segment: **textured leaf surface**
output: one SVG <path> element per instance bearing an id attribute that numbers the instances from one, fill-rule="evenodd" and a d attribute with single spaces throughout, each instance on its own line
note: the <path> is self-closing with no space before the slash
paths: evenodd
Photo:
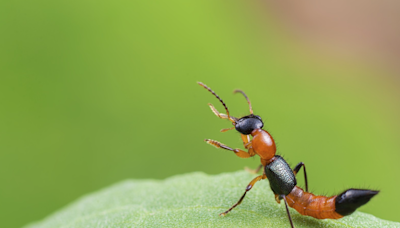
<path id="1" fill-rule="evenodd" d="M 248 183 L 256 176 L 243 171 L 228 173 L 212 176 L 201 173 L 194 173 L 175 176 L 162 181 L 154 180 L 127 180 L 81 198 L 42 221 L 26 226 L 30 228 L 44 227 L 173 227 L 290 227 L 285 210 L 284 203 L 277 204 L 266 180 L 259 181 L 248 194 L 242 204 L 225 217 L 219 217 L 218 214 L 224 211 L 238 201 Z M 357 212 L 340 220 L 318 220 L 307 216 L 303 216 L 291 209 L 293 220 L 296 227 L 396 227 L 400 227 L 400 223 L 386 221 L 365 213 Z"/>

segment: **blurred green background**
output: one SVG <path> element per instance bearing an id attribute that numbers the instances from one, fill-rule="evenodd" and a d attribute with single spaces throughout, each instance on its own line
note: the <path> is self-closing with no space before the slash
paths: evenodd
<path id="1" fill-rule="evenodd" d="M 161 179 L 177 174 L 198 171 L 214 174 L 239 170 L 246 166 L 254 168 L 259 164 L 259 158 L 241 159 L 226 151 L 215 149 L 202 141 L 206 138 L 216 139 L 232 147 L 242 147 L 239 134 L 233 131 L 220 134 L 219 129 L 230 127 L 229 121 L 217 118 L 206 105 L 211 102 L 222 112 L 223 108 L 211 94 L 195 83 L 202 80 L 221 96 L 234 116 L 248 115 L 248 107 L 243 97 L 231 94 L 234 89 L 243 89 L 251 99 L 255 113 L 263 117 L 266 129 L 274 136 L 280 154 L 293 166 L 302 160 L 307 166 L 310 190 L 317 194 L 336 194 L 350 187 L 378 189 L 382 192 L 361 210 L 389 220 L 400 221 L 397 210 L 399 202 L 400 144 L 398 138 L 400 134 L 398 79 L 391 73 L 364 61 L 351 60 L 322 53 L 288 35 L 266 5 L 257 2 L 235 1 L 65 1 L 40 1 L 1 1 L 0 6 L 0 186 L 0 227 L 19 227 L 32 221 L 39 220 L 83 195 L 128 178 L 140 179 L 144 178 Z M 300 186 L 305 182 L 299 177 Z"/>

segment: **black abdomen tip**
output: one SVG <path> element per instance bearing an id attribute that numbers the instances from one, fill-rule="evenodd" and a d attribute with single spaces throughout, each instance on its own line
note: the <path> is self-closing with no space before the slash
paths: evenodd
<path id="1" fill-rule="evenodd" d="M 359 189 L 349 189 L 347 190 L 336 197 L 335 204 L 336 209 L 334 210 L 339 214 L 344 216 L 352 214 L 357 208 L 365 204 L 374 196 L 380 192 L 378 191 Z"/>

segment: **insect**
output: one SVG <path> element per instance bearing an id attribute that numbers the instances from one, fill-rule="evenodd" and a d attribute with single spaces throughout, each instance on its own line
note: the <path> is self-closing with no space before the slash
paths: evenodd
<path id="1" fill-rule="evenodd" d="M 215 115 L 222 119 L 227 119 L 232 122 L 233 127 L 221 130 L 221 132 L 236 129 L 241 135 L 244 147 L 247 151 L 240 149 L 234 149 L 217 141 L 209 139 L 204 140 L 210 145 L 234 152 L 238 157 L 247 158 L 259 155 L 263 169 L 263 174 L 256 177 L 249 183 L 239 201 L 226 211 L 220 214 L 220 216 L 225 216 L 233 209 L 241 204 L 246 195 L 246 193 L 252 189 L 256 182 L 264 179 L 268 179 L 271 189 L 275 195 L 275 200 L 279 203 L 283 199 L 285 204 L 286 210 L 291 227 L 294 228 L 293 222 L 288 207 L 289 206 L 293 208 L 301 214 L 313 217 L 319 219 L 338 219 L 351 214 L 359 207 L 365 204 L 374 196 L 380 192 L 378 191 L 363 189 L 349 189 L 338 195 L 329 197 L 323 196 L 317 196 L 309 192 L 305 164 L 301 162 L 292 170 L 286 161 L 280 156 L 276 154 L 276 146 L 273 138 L 267 131 L 262 129 L 264 124 L 260 116 L 253 114 L 251 103 L 246 94 L 240 90 L 235 90 L 234 93 L 241 93 L 247 101 L 251 114 L 238 118 L 231 116 L 227 107 L 223 101 L 216 93 L 203 83 L 199 82 L 197 83 L 206 89 L 214 95 L 222 104 L 226 110 L 226 114 L 218 112 L 212 104 L 208 104 Z M 301 188 L 297 186 L 296 175 L 303 166 L 305 182 L 305 191 Z"/>

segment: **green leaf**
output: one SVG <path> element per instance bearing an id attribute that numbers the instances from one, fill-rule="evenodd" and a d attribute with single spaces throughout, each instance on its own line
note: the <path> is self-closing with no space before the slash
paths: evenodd
<path id="1" fill-rule="evenodd" d="M 174 176 L 163 181 L 153 180 L 127 180 L 83 197 L 40 222 L 26 226 L 30 228 L 43 227 L 153 227 L 286 227 L 290 227 L 286 213 L 284 203 L 277 204 L 266 180 L 259 181 L 247 195 L 242 204 L 224 217 L 219 217 L 218 214 L 226 210 L 235 203 L 242 196 L 247 184 L 256 176 L 244 171 L 211 176 L 201 173 L 196 173 Z M 400 223 L 386 221 L 361 212 L 356 212 L 349 216 L 338 220 L 319 220 L 306 216 L 302 216 L 291 208 L 291 214 L 296 228 L 305 227 L 400 227 Z"/>

